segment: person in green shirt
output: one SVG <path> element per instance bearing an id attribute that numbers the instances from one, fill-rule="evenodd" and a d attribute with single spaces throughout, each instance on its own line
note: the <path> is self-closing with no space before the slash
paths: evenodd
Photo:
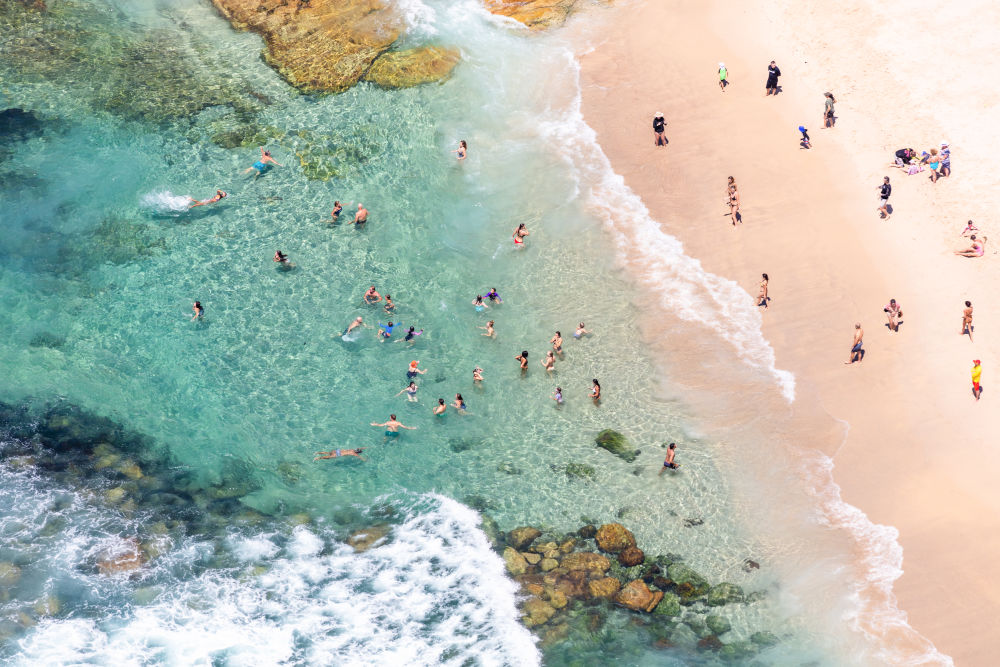
<path id="1" fill-rule="evenodd" d="M 725 93 L 725 88 L 728 83 L 727 78 L 728 72 L 724 63 L 719 61 L 719 68 L 718 72 L 719 76 L 719 81 L 720 89 Z"/>

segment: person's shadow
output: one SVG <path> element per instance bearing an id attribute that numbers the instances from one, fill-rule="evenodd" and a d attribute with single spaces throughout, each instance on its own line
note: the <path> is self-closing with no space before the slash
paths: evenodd
<path id="1" fill-rule="evenodd" d="M 887 321 L 884 325 L 890 331 L 894 331 L 898 332 L 900 326 L 904 324 L 904 321 L 901 319 L 897 319 L 896 323 L 896 327 L 894 330 Z"/>
<path id="2" fill-rule="evenodd" d="M 742 214 L 738 211 L 735 213 L 735 217 L 738 223 L 742 224 L 743 220 Z"/>
<path id="3" fill-rule="evenodd" d="M 777 85 L 775 88 L 774 96 L 776 96 L 783 92 L 783 89 L 781 85 Z"/>

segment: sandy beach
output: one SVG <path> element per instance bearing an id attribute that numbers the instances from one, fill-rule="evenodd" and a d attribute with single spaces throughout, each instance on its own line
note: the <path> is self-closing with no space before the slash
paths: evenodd
<path id="1" fill-rule="evenodd" d="M 915 632 L 877 617 L 867 618 L 861 630 L 903 647 L 911 664 L 937 663 L 924 638 L 960 665 L 991 665 L 1000 642 L 1000 584 L 991 574 L 994 554 L 1000 551 L 1000 498 L 995 481 L 1000 471 L 1000 416 L 991 387 L 1000 361 L 996 285 L 1000 226 L 989 217 L 997 181 L 982 134 L 998 119 L 998 96 L 980 77 L 993 27 L 1000 26 L 1000 10 L 984 2 L 938 6 L 906 4 L 904 11 L 865 1 L 817 6 L 693 4 L 669 0 L 623 3 L 607 13 L 609 39 L 582 56 L 583 112 L 618 175 L 643 199 L 653 218 L 710 272 L 737 282 L 752 296 L 764 271 L 770 275 L 770 308 L 763 315 L 763 333 L 775 349 L 777 367 L 795 373 L 799 413 L 824 413 L 847 424 L 847 439 L 801 431 L 808 418 L 790 425 L 785 434 L 832 457 L 843 500 L 862 510 L 874 522 L 898 528 L 904 571 L 891 592 Z M 947 140 L 955 157 L 953 176 L 931 183 L 928 171 L 913 176 L 889 166 L 896 148 L 936 149 Z M 984 258 L 966 259 L 952 253 L 969 245 L 959 234 L 970 218 L 989 239 Z M 724 188 L 731 174 L 740 186 L 742 225 L 731 226 Z M 863 324 L 866 355 L 861 363 L 846 366 L 855 322 Z M 893 186 L 891 219 L 879 220 L 878 187 L 887 174 Z M 657 110 L 665 114 L 669 147 L 654 148 L 651 120 Z M 765 97 L 766 67 L 774 59 L 782 71 L 780 95 Z M 889 332 L 883 308 L 894 297 L 905 313 L 898 332 Z M 836 128 L 822 129 L 823 92 L 836 95 Z M 972 359 L 982 359 L 984 394 L 978 404 L 971 394 Z M 974 304 L 974 342 L 959 333 L 964 300 Z M 722 93 L 716 72 L 725 61 L 731 85 Z M 812 149 L 800 148 L 798 125 L 808 127 Z M 887 593 L 873 585 L 865 594 L 876 598 Z M 927 42 L 943 42 L 946 48 L 925 48 Z M 618 227 L 628 237 L 627 218 Z"/>

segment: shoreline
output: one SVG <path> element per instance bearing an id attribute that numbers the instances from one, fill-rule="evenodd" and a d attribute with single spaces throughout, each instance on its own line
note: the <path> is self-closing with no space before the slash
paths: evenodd
<path id="1" fill-rule="evenodd" d="M 820 7 L 808 15 L 809 29 L 785 19 L 786 6 L 762 12 L 639 2 L 615 10 L 608 34 L 630 35 L 626 44 L 605 42 L 582 56 L 583 113 L 615 170 L 645 204 L 663 231 L 683 241 L 687 255 L 699 258 L 705 269 L 755 292 L 761 271 L 770 273 L 772 302 L 761 329 L 775 350 L 778 368 L 793 370 L 800 391 L 793 411 L 824 412 L 849 424 L 844 443 L 829 435 L 818 448 L 834 460 L 833 478 L 844 501 L 862 510 L 875 523 L 896 527 L 903 550 L 903 576 L 888 590 L 892 577 L 860 593 L 892 608 L 894 595 L 915 629 L 961 663 L 984 664 L 993 647 L 980 619 L 1000 609 L 1000 586 L 985 587 L 980 579 L 995 549 L 997 496 L 989 486 L 1000 464 L 986 446 L 997 420 L 967 395 L 972 357 L 983 359 L 985 369 L 1000 356 L 988 333 L 996 328 L 985 285 L 996 275 L 990 247 L 982 260 L 963 260 L 950 254 L 965 220 L 972 217 L 988 237 L 987 204 L 969 193 L 988 191 L 990 177 L 968 169 L 934 185 L 886 167 L 897 146 L 930 147 L 923 137 L 950 138 L 970 166 L 983 149 L 955 140 L 975 125 L 958 105 L 935 119 L 892 112 L 912 108 L 913 100 L 885 85 L 897 72 L 880 70 L 877 55 L 852 68 L 851 52 L 877 33 Z M 861 620 L 861 631 L 898 644 L 913 640 L 912 656 L 927 648 L 898 627 L 879 627 L 880 618 Z M 723 204 L 725 176 L 733 174 L 740 186 L 744 224 L 733 230 Z M 882 173 L 891 176 L 897 212 L 889 223 L 878 221 L 876 187 Z M 850 369 L 844 366 L 854 320 L 863 320 L 869 358 Z M 953 335 L 963 298 L 976 304 L 977 339 L 974 345 Z M 880 306 L 896 297 L 914 322 L 892 335 L 885 329 Z M 772 57 L 783 71 L 781 96 L 765 99 L 762 72 Z M 821 131 L 822 92 L 830 88 L 838 98 L 838 127 Z M 653 149 L 650 123 L 654 110 L 666 113 L 669 147 Z M 923 76 L 919 94 L 946 95 L 950 78 Z M 717 60 L 728 63 L 732 85 L 722 94 L 712 77 Z M 848 75 L 863 71 L 874 91 L 829 73 L 840 64 Z M 814 149 L 798 149 L 796 125 L 808 126 Z M 824 40 L 813 48 L 804 41 L 820 27 Z M 661 30 L 670 28 L 673 38 L 664 58 Z M 760 45 L 745 33 L 755 33 L 779 39 Z M 981 600 L 980 608 L 967 608 L 955 600 Z M 828 70 L 807 64 L 821 56 Z M 963 544 L 961 555 L 941 545 Z M 619 221 L 627 237 L 629 221 Z"/>

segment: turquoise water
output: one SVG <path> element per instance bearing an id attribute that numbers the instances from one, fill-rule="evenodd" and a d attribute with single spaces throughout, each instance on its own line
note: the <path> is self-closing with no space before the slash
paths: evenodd
<path id="1" fill-rule="evenodd" d="M 679 553 L 715 581 L 733 581 L 761 594 L 755 602 L 725 608 L 733 642 L 765 630 L 781 635 L 783 643 L 756 658 L 765 664 L 827 659 L 831 640 L 776 602 L 784 585 L 775 571 L 743 572 L 744 559 L 782 550 L 746 532 L 748 508 L 734 501 L 726 476 L 715 464 L 721 443 L 691 430 L 682 405 L 659 390 L 671 378 L 645 353 L 638 329 L 644 298 L 617 262 L 613 243 L 581 195 L 581 177 L 550 142 L 575 79 L 566 74 L 566 44 L 509 31 L 470 2 L 415 5 L 409 39 L 459 44 L 465 60 L 447 83 L 390 93 L 364 84 L 336 97 L 300 96 L 260 61 L 258 37 L 233 32 L 206 4 L 203 3 L 54 3 L 46 19 L 0 4 L 18 23 L 4 36 L 1 106 L 31 110 L 41 124 L 8 144 L 0 165 L 5 240 L 0 274 L 2 399 L 12 404 L 79 406 L 147 436 L 162 458 L 134 456 L 145 469 L 179 476 L 193 504 L 217 517 L 150 528 L 172 511 L 147 494 L 137 507 L 116 506 L 108 483 L 4 466 L 1 560 L 19 564 L 21 583 L 2 604 L 9 617 L 55 594 L 60 611 L 3 626 L 4 657 L 25 664 L 123 660 L 140 664 L 536 664 L 596 663 L 627 652 L 629 664 L 676 664 L 716 660 L 693 652 L 694 634 L 675 649 L 652 649 L 650 636 L 625 614 L 611 615 L 603 635 L 537 648 L 517 619 L 515 591 L 467 505 L 489 514 L 505 530 L 528 523 L 567 533 L 587 522 L 624 521 L 648 553 Z M 147 574 L 129 580 L 92 573 L 94 559 L 131 534 L 163 542 Z M 360 302 L 372 283 L 397 304 L 392 320 L 425 331 L 413 344 L 379 341 L 370 327 L 348 342 L 340 334 L 357 315 L 373 326 L 388 314 Z M 388 504 L 395 508 L 392 543 L 355 556 L 343 539 Z M 241 172 L 257 159 L 257 146 L 221 147 L 232 132 L 262 135 L 281 164 L 256 180 Z M 594 435 L 609 426 L 621 430 L 642 453 L 630 465 L 593 446 Z M 682 475 L 657 477 L 667 440 L 681 441 Z M 311 461 L 315 450 L 365 447 L 367 460 Z M 557 328 L 567 341 L 551 378 L 539 364 Z M 399 396 L 410 360 L 420 360 L 418 403 Z M 392 412 L 415 429 L 388 443 L 377 427 Z M 177 197 L 208 198 L 218 187 L 230 193 L 220 204 L 184 211 Z M 439 396 L 450 403 L 458 391 L 467 399 L 469 413 L 430 414 Z M 477 313 L 470 301 L 494 286 L 505 303 Z M 524 248 L 514 248 L 510 233 L 522 221 L 531 233 Z M 371 212 L 363 230 L 348 224 L 359 201 Z M 570 463 L 594 466 L 592 481 L 566 475 Z M 600 378 L 604 399 L 597 407 L 587 397 L 592 378 Z M 469 141 L 470 157 L 460 164 L 451 153 L 460 138 Z M 281 248 L 296 268 L 284 272 L 270 259 Z M 526 376 L 513 359 L 523 348 L 531 354 Z M 345 204 L 339 225 L 329 221 L 334 199 Z M 581 320 L 594 334 L 576 341 L 571 333 Z M 194 299 L 207 309 L 203 321 L 190 321 Z M 496 320 L 496 340 L 479 335 L 488 319 Z M 549 398 L 558 384 L 567 400 L 561 407 Z M 482 387 L 471 382 L 475 366 L 485 369 Z"/>

